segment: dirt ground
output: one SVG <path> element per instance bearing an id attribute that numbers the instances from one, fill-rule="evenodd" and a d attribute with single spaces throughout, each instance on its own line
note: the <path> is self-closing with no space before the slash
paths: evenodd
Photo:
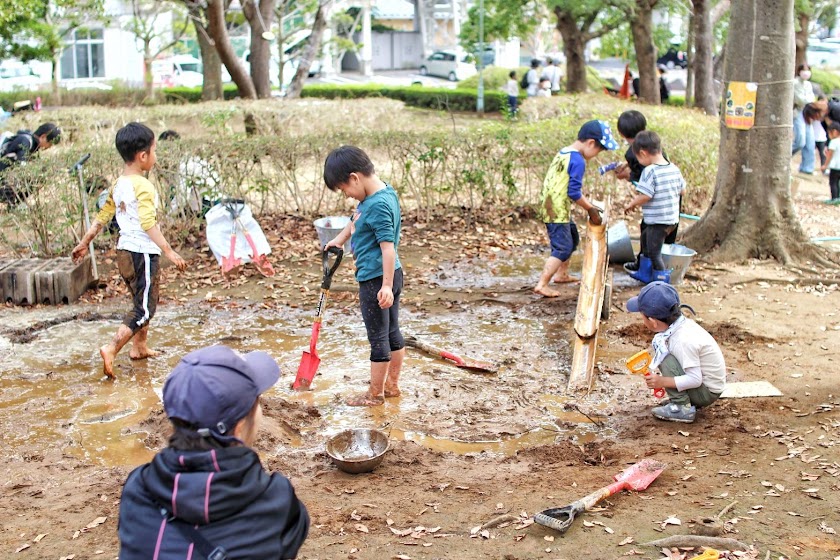
<path id="1" fill-rule="evenodd" d="M 323 451 L 321 432 L 330 421 L 317 407 L 276 397 L 265 399 L 266 424 L 257 446 L 267 467 L 288 475 L 312 516 L 310 535 L 299 555 L 301 559 L 529 559 L 694 558 L 692 548 L 670 551 L 643 545 L 648 541 L 695 532 L 704 518 L 718 517 L 720 534 L 754 547 L 732 558 L 840 559 L 840 387 L 837 382 L 840 341 L 840 296 L 837 274 L 756 262 L 721 265 L 697 262 L 680 290 L 684 301 L 696 308 L 699 320 L 721 343 L 732 381 L 768 380 L 783 392 L 782 397 L 720 400 L 690 425 L 662 423 L 648 414 L 655 401 L 638 378 L 626 374 L 622 361 L 651 341 L 636 317 L 621 309 L 639 287 L 629 281 L 617 282 L 611 317 L 601 328 L 595 391 L 570 401 L 603 423 L 586 439 L 562 430 L 571 418 L 558 413 L 558 434 L 551 443 L 499 454 L 489 442 L 486 451 L 445 452 L 410 441 L 396 441 L 380 467 L 370 474 L 350 475 L 337 471 Z M 9 558 L 115 558 L 119 552 L 116 531 L 121 484 L 134 464 L 105 467 L 33 438 L 4 456 L 0 508 L 3 513 L 0 548 Z M 506 266 L 495 256 L 527 246 L 542 256 L 542 226 L 511 214 L 467 228 L 463 221 L 406 222 L 402 255 L 407 265 L 406 311 L 419 315 L 463 309 L 465 318 L 509 310 L 536 317 L 573 316 L 577 290 L 564 285 L 562 298 L 541 300 L 522 285 L 483 288 L 480 281 Z M 313 236 L 306 222 L 281 217 L 264 225 L 274 246 L 278 273 L 269 290 L 257 275 L 226 285 L 213 275 L 216 264 L 197 250 L 186 275 L 167 270 L 161 307 L 185 305 L 256 305 L 266 308 L 313 307 L 315 290 L 297 298 L 301 283 L 312 283 L 319 275 L 306 254 L 315 248 L 303 242 Z M 450 438 L 476 443 L 509 435 L 473 422 L 473 418 L 497 417 L 518 430 L 529 429 L 529 411 L 545 407 L 525 393 L 508 407 L 494 408 L 479 400 L 453 412 L 446 405 L 449 391 L 470 391 L 447 382 L 447 365 L 440 365 L 442 374 L 402 397 L 397 405 L 428 401 L 436 412 L 420 419 Z M 616 495 L 582 517 L 563 537 L 529 521 L 540 510 L 564 505 L 612 481 L 612 476 L 643 457 L 663 461 L 668 467 L 646 492 Z M 838 208 L 821 204 L 828 185 L 805 179 L 796 198 L 806 228 L 811 236 L 836 235 Z M 526 351 L 538 341 L 522 340 L 501 365 L 500 377 L 475 377 L 475 391 L 509 390 L 498 385 L 506 368 L 527 372 L 529 365 L 516 362 L 519 349 L 536 371 L 546 367 L 540 356 Z M 555 377 L 542 392 L 560 396 L 568 361 L 568 331 L 546 342 Z M 147 433 L 145 444 L 156 450 L 166 443 L 166 419 L 157 408 L 135 429 Z M 71 308 L 82 314 L 95 303 L 125 297 L 113 277 L 106 287 Z M 347 266 L 337 281 L 336 305 L 354 311 L 353 279 Z M 473 284 L 455 288 L 446 283 L 464 261 L 483 271 Z M 38 323 L 44 308 L 30 309 L 30 324 Z M 486 530 L 481 526 L 505 513 L 511 516 Z"/>

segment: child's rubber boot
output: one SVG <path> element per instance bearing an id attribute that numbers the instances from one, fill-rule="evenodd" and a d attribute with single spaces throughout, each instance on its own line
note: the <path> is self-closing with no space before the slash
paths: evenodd
<path id="1" fill-rule="evenodd" d="M 652 281 L 661 281 L 671 285 L 671 273 L 672 273 L 671 269 L 663 270 L 655 270 L 655 268 L 652 272 Z"/>
<path id="2" fill-rule="evenodd" d="M 646 284 L 652 281 L 652 261 L 647 257 L 643 255 L 640 258 L 638 271 L 634 272 L 628 272 L 629 276 L 645 284 Z"/>

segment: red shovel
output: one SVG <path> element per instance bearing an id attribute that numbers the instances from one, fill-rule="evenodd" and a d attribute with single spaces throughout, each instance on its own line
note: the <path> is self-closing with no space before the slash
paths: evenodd
<path id="1" fill-rule="evenodd" d="M 317 372 L 320 363 L 320 359 L 317 353 L 316 346 L 319 336 L 322 319 L 332 279 L 343 258 L 343 249 L 336 247 L 330 247 L 322 252 L 322 261 L 324 274 L 322 280 L 320 297 L 311 336 L 309 350 L 303 352 L 295 380 L 292 386 L 292 390 L 308 390 Z M 329 253 L 336 255 L 335 261 L 331 268 L 329 264 Z"/>
<path id="2" fill-rule="evenodd" d="M 616 482 L 599 490 L 564 507 L 544 510 L 534 516 L 535 522 L 563 533 L 569 528 L 577 515 L 592 508 L 600 501 L 623 490 L 642 491 L 650 485 L 666 467 L 664 463 L 650 459 L 645 459 L 614 476 Z"/>

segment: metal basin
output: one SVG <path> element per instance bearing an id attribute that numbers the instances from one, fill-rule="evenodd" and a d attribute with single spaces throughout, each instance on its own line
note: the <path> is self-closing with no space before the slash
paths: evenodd
<path id="1" fill-rule="evenodd" d="M 381 431 L 373 429 L 351 429 L 340 432 L 326 442 L 326 451 L 337 467 L 344 472 L 355 474 L 369 472 L 375 469 L 382 461 L 385 454 L 389 449 L 389 440 L 387 434 Z"/>
<path id="2" fill-rule="evenodd" d="M 666 269 L 672 269 L 671 278 L 671 284 L 676 285 L 681 284 L 694 256 L 697 254 L 694 250 L 679 244 L 664 244 L 661 253 Z"/>
<path id="3" fill-rule="evenodd" d="M 612 225 L 607 231 L 607 235 L 609 262 L 614 263 L 621 264 L 635 261 L 635 255 L 626 222 L 620 221 Z"/>

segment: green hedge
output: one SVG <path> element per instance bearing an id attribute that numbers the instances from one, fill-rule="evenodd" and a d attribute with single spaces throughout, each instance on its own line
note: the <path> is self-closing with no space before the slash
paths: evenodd
<path id="1" fill-rule="evenodd" d="M 484 69 L 483 76 L 485 91 L 501 89 L 507 82 L 509 77 L 510 68 L 505 68 L 493 66 Z M 474 75 L 458 83 L 459 89 L 475 89 L 478 85 L 478 75 Z M 517 73 L 516 83 L 521 82 L 522 76 L 530 69 L 526 67 L 520 67 L 515 69 Z"/>
<path id="2" fill-rule="evenodd" d="M 463 111 L 467 112 L 476 110 L 477 91 L 473 89 L 465 89 L 429 88 L 421 86 L 389 86 L 374 84 L 340 86 L 323 84 L 305 86 L 302 91 L 302 97 L 334 99 L 354 99 L 370 97 L 386 97 L 401 101 L 408 105 L 416 107 L 441 110 Z M 484 91 L 485 112 L 501 112 L 507 106 L 507 95 L 500 91 Z"/>
<path id="3" fill-rule="evenodd" d="M 0 107 L 9 110 L 15 102 L 40 97 L 44 106 L 79 106 L 96 105 L 116 107 L 133 106 L 147 104 L 145 90 L 141 88 L 128 88 L 120 86 L 116 86 L 109 90 L 88 89 L 70 90 L 62 90 L 61 103 L 58 103 L 53 93 L 49 90 L 35 91 L 0 92 Z M 193 103 L 201 101 L 201 87 L 190 88 L 184 87 L 164 88 L 158 91 L 157 103 Z M 224 99 L 228 100 L 238 97 L 238 88 L 233 84 L 226 84 L 223 91 Z"/>
<path id="4" fill-rule="evenodd" d="M 829 97 L 836 91 L 840 92 L 840 75 L 834 72 L 813 68 L 812 71 L 811 81 L 816 84 L 819 85 L 825 95 Z"/>

